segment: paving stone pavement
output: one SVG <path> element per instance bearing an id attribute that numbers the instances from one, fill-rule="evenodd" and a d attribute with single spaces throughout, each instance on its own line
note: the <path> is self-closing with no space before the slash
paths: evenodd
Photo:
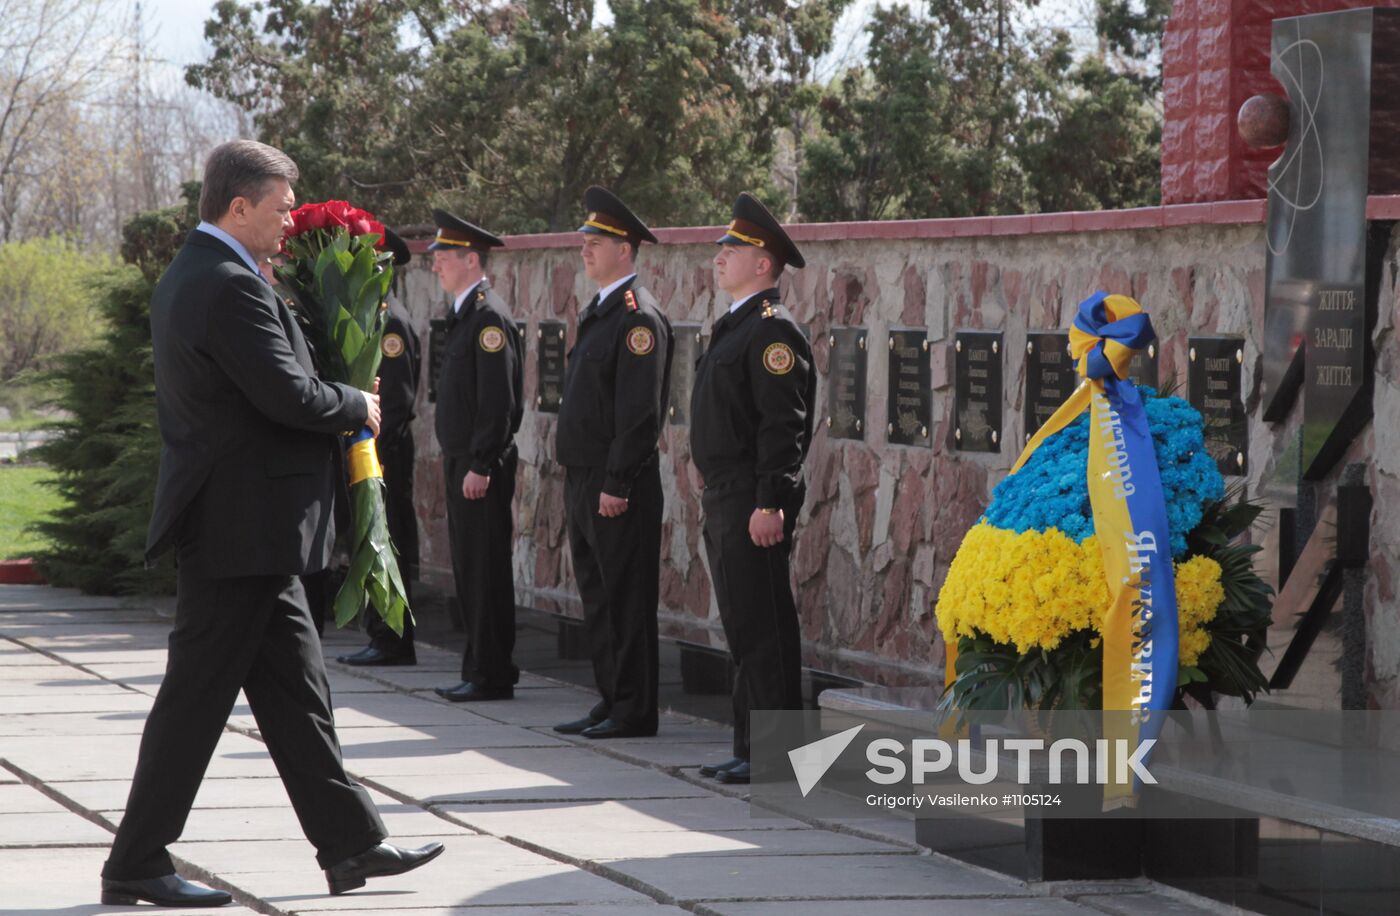
<path id="1" fill-rule="evenodd" d="M 245 704 L 239 699 L 175 853 L 183 875 L 233 892 L 236 903 L 221 913 L 509 916 L 528 914 L 594 916 L 697 913 L 712 916 L 954 916 L 958 914 L 1066 916 L 1097 913 L 1172 914 L 1235 912 L 1142 882 L 1031 886 L 920 849 L 905 822 L 811 823 L 770 814 L 752 818 L 743 791 L 697 778 L 696 765 L 728 757 L 727 727 L 666 712 L 658 738 L 601 743 L 555 735 L 547 726 L 585 713 L 593 698 L 575 687 L 527 672 L 513 701 L 460 707 L 440 701 L 430 687 L 454 681 L 456 653 L 422 645 L 417 668 L 359 670 L 329 663 L 336 715 L 349 772 L 369 788 L 392 834 L 408 845 L 438 840 L 448 847 L 443 859 L 409 875 L 375 881 L 353 894 L 330 897 Z M 0 914 L 83 915 L 134 911 L 97 905 L 99 870 L 125 802 L 144 719 L 163 675 L 169 621 L 142 605 L 35 586 L 0 586 Z M 360 647 L 363 638 L 352 632 L 331 632 L 325 638 L 327 658 Z"/>

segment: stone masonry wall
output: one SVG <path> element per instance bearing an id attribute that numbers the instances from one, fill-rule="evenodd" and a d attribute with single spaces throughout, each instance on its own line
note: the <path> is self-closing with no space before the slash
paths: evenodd
<path id="1" fill-rule="evenodd" d="M 1068 214 L 1028 218 L 794 227 L 810 266 L 784 275 L 783 298 L 800 322 L 810 323 L 818 372 L 818 417 L 825 419 L 829 327 L 860 325 L 870 332 L 865 441 L 830 440 L 821 421 L 806 469 L 809 496 L 799 525 L 793 563 L 808 664 L 886 683 L 917 683 L 941 678 L 942 646 L 935 636 L 933 600 L 961 539 L 1017 456 L 1021 439 L 1026 331 L 1066 328 L 1078 302 L 1097 289 L 1128 294 L 1144 303 L 1161 337 L 1160 372 L 1185 397 L 1188 335 L 1238 335 L 1244 339 L 1244 390 L 1250 418 L 1249 490 L 1284 506 L 1296 498 L 1287 449 L 1297 432 L 1291 423 L 1275 428 L 1257 418 L 1265 287 L 1261 204 L 1224 213 L 1195 207 L 1126 212 L 1126 218 L 1086 221 Z M 1395 346 L 1394 240 L 1379 307 L 1377 421 L 1354 446 L 1346 461 L 1365 461 L 1376 500 L 1373 522 L 1373 572 L 1366 597 L 1373 641 L 1369 669 L 1378 704 L 1400 706 L 1400 621 L 1395 613 L 1400 567 L 1400 349 Z M 577 613 L 564 528 L 561 469 L 553 460 L 554 416 L 528 408 L 519 440 L 515 562 L 520 603 Z M 662 538 L 662 632 L 716 645 L 724 644 L 701 547 L 697 472 L 691 466 L 687 426 L 669 425 L 661 445 L 666 506 Z M 491 280 L 519 319 L 529 320 L 525 402 L 535 402 L 538 321 L 567 320 L 572 343 L 578 306 L 592 295 L 571 236 L 516 237 L 490 261 Z M 947 436 L 953 397 L 951 336 L 961 328 L 1005 331 L 1003 452 L 989 455 L 954 451 Z M 675 321 L 708 323 L 728 302 L 715 288 L 710 261 L 717 230 L 661 230 L 662 245 L 643 248 L 639 274 Z M 933 447 L 892 446 L 885 443 L 887 328 L 927 327 L 932 345 Z M 417 491 L 426 578 L 450 582 L 441 470 L 424 383 L 419 405 Z M 405 298 L 426 346 L 428 317 L 445 314 L 447 305 L 423 256 L 410 268 Z M 1325 706 L 1332 684 L 1326 638 L 1307 668 L 1320 672 L 1309 687 Z M 1341 464 L 1316 490 L 1325 504 L 1333 495 Z M 1278 623 L 1279 655 L 1291 631 L 1291 618 Z M 1273 534 L 1263 534 L 1267 559 L 1278 555 Z"/>

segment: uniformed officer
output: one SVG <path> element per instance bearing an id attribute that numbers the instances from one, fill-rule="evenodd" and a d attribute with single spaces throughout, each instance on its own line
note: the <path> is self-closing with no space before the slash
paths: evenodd
<path id="1" fill-rule="evenodd" d="M 588 215 L 581 229 L 583 269 L 599 290 L 579 316 L 575 342 L 568 359 L 556 438 L 558 462 L 566 468 L 565 507 L 573 566 L 585 611 L 585 624 L 600 702 L 583 718 L 555 726 L 555 731 L 598 739 L 655 735 L 658 724 L 657 691 L 660 533 L 663 503 L 658 460 L 658 442 L 667 401 L 672 350 L 671 326 L 650 292 L 636 282 L 635 259 L 641 241 L 657 242 L 651 231 L 614 195 L 601 187 L 590 187 L 583 198 Z"/>
<path id="2" fill-rule="evenodd" d="M 450 547 L 456 588 L 468 632 L 459 685 L 434 691 L 453 702 L 511 699 L 520 672 L 512 660 L 515 637 L 515 595 L 512 563 L 513 505 L 518 457 L 514 439 L 522 421 L 523 342 L 502 298 L 491 288 L 484 272 L 490 249 L 505 244 L 494 235 L 443 210 L 432 211 L 439 232 L 431 246 L 434 273 L 452 300 L 437 387 L 435 427 L 444 462 Z"/>
<path id="3" fill-rule="evenodd" d="M 413 497 L 415 450 L 412 427 L 420 374 L 420 342 L 397 295 L 401 280 L 399 270 L 411 262 L 411 253 L 403 239 L 390 229 L 385 230 L 384 247 L 393 254 L 394 278 L 392 290 L 387 300 L 389 314 L 381 344 L 380 392 L 383 417 L 376 448 L 383 469 L 388 530 L 396 552 L 401 577 L 412 607 L 412 583 L 418 578 L 419 556 L 418 529 Z M 395 633 L 378 614 L 369 614 L 366 629 L 371 643 L 359 652 L 338 657 L 338 661 L 352 666 L 411 665 L 416 663 L 412 615 L 405 615 L 402 636 Z"/>
<path id="4" fill-rule="evenodd" d="M 718 285 L 733 299 L 728 311 L 714 322 L 710 345 L 697 365 L 691 403 L 691 448 L 693 461 L 703 477 L 704 541 L 717 602 L 736 673 L 733 697 L 734 724 L 733 759 L 719 765 L 701 767 L 700 772 L 726 783 L 750 782 L 750 710 L 801 709 L 801 650 L 799 624 L 790 578 L 790 560 L 795 524 L 806 494 L 801 468 L 812 440 L 816 381 L 809 344 L 779 297 L 777 285 L 785 266 L 805 267 L 801 253 L 768 210 L 750 194 L 740 194 L 714 260 Z"/>

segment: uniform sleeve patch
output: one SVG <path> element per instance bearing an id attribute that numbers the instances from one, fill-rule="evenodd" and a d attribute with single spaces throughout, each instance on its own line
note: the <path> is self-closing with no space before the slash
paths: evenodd
<path id="1" fill-rule="evenodd" d="M 772 343 L 764 350 L 763 359 L 764 368 L 773 375 L 784 375 L 791 371 L 795 363 L 795 356 L 790 346 L 784 343 Z"/>
<path id="2" fill-rule="evenodd" d="M 392 358 L 396 358 L 402 355 L 405 349 L 405 341 L 401 336 L 395 333 L 387 333 L 382 337 L 381 348 L 382 353 L 385 357 Z"/>
<path id="3" fill-rule="evenodd" d="M 505 335 L 501 328 L 493 326 L 488 326 L 479 333 L 479 343 L 482 350 L 489 353 L 499 352 L 505 346 Z"/>
<path id="4" fill-rule="evenodd" d="M 642 356 L 649 354 L 655 348 L 655 335 L 648 327 L 636 327 L 628 332 L 626 340 L 629 351 L 635 355 Z"/>

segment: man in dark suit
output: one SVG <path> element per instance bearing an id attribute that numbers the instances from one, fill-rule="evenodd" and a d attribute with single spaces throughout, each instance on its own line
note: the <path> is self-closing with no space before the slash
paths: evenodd
<path id="1" fill-rule="evenodd" d="M 693 461 L 703 477 L 704 542 L 719 612 L 736 672 L 733 695 L 734 732 L 733 759 L 721 764 L 701 766 L 700 773 L 726 783 L 750 783 L 751 711 L 802 709 L 800 627 L 790 579 L 790 559 L 796 522 L 806 495 L 802 467 L 812 440 L 816 378 L 810 346 L 779 296 L 778 281 L 787 265 L 802 269 L 804 257 L 771 213 L 752 195 L 740 194 L 714 260 L 718 285 L 733 299 L 727 311 L 714 322 L 710 345 L 697 366 L 691 402 L 691 448 Z"/>
<path id="2" fill-rule="evenodd" d="M 634 259 L 642 241 L 657 242 L 650 230 L 612 193 L 596 185 L 586 191 L 581 255 L 587 276 L 600 290 L 580 313 L 574 346 L 568 358 L 556 440 L 558 462 L 565 467 L 565 513 L 574 571 L 582 600 L 595 680 L 601 699 L 584 718 L 555 725 L 555 731 L 597 739 L 656 735 L 657 725 L 659 563 L 663 502 L 657 450 L 668 396 L 672 348 L 671 327 L 651 293 L 637 282 Z"/>
<path id="3" fill-rule="evenodd" d="M 420 375 L 420 344 L 407 313 L 396 294 L 401 285 L 400 269 L 411 262 L 412 255 L 405 241 L 392 230 L 386 228 L 385 247 L 392 252 L 395 271 L 393 289 L 387 301 L 389 314 L 381 344 L 380 385 L 382 425 L 375 445 L 384 473 L 387 525 L 396 553 L 401 577 L 412 607 L 412 584 L 418 577 L 419 551 L 417 522 L 413 493 L 416 452 L 412 426 Z M 336 661 L 353 666 L 410 666 L 416 664 L 413 616 L 404 615 L 402 635 L 395 633 L 377 613 L 367 614 L 366 630 L 371 644 L 356 653 L 338 657 Z"/>
<path id="4" fill-rule="evenodd" d="M 367 878 L 403 873 L 441 854 L 439 843 L 409 851 L 384 843 L 385 829 L 365 790 L 350 780 L 343 767 L 320 648 L 299 576 L 325 567 L 331 551 L 332 456 L 337 434 L 380 425 L 379 396 L 316 379 L 306 342 L 291 313 L 259 273 L 257 264 L 277 252 L 294 200 L 295 163 L 273 147 L 241 139 L 215 148 L 206 164 L 200 210 L 201 220 L 154 290 L 151 312 L 162 455 L 147 550 L 148 562 L 173 549 L 177 560 L 177 603 L 165 677 L 147 720 L 127 807 L 102 874 L 102 902 L 109 905 L 219 906 L 231 898 L 176 877 L 167 846 L 178 839 L 240 688 L 244 691 L 261 734 L 334 895 L 363 885 Z"/>
<path id="5" fill-rule="evenodd" d="M 439 232 L 431 246 L 434 272 L 452 301 L 437 388 L 435 430 L 443 455 L 449 537 L 455 583 L 467 630 L 460 683 L 434 691 L 454 703 L 512 699 L 520 672 L 513 662 L 516 610 L 512 560 L 513 506 L 518 458 L 514 438 L 523 420 L 523 342 L 502 298 L 491 287 L 484 273 L 490 249 L 504 245 L 495 235 L 443 210 L 432 211 Z"/>

